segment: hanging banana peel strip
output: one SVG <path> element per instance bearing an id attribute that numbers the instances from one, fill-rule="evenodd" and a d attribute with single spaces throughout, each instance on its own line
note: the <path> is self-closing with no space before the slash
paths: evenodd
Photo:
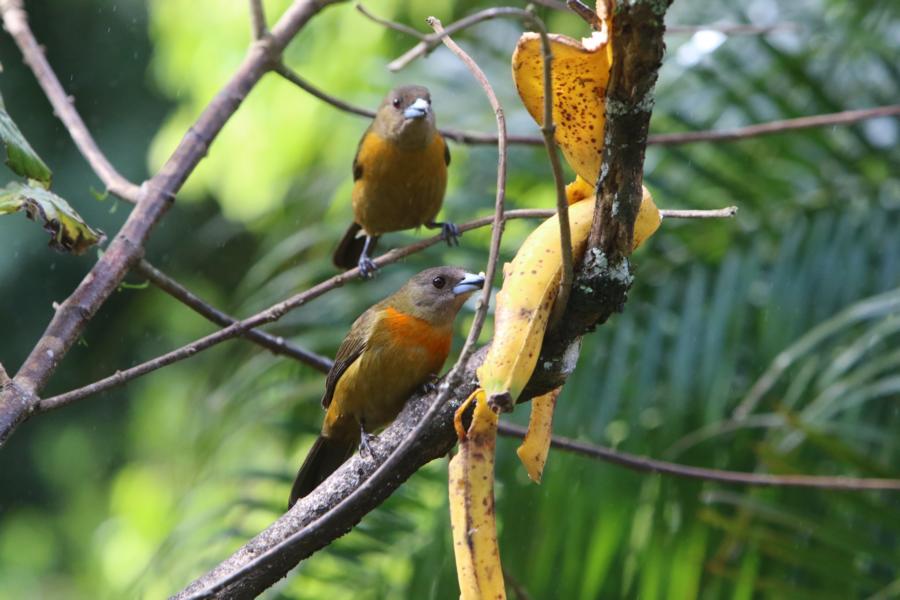
<path id="1" fill-rule="evenodd" d="M 543 470 L 545 466 L 551 443 L 553 412 L 562 386 L 531 400 L 531 410 L 528 428 L 522 444 L 517 448 L 517 454 L 532 481 L 539 484 L 541 482 Z"/>
<path id="2" fill-rule="evenodd" d="M 449 493 L 452 534 L 461 600 L 504 600 L 506 596 L 496 530 L 494 503 L 494 465 L 498 415 L 489 405 L 481 389 L 475 391 L 458 411 L 455 423 L 460 440 L 458 452 L 449 464 Z M 461 415 L 473 401 L 475 406 L 471 423 L 467 431 L 462 428 Z"/>

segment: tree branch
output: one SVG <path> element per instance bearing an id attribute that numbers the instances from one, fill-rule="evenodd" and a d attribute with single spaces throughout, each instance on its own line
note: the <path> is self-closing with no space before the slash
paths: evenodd
<path id="1" fill-rule="evenodd" d="M 249 0 L 249 5 L 251 21 L 251 30 L 254 40 L 261 40 L 268 34 L 268 30 L 266 21 L 265 12 L 262 0 Z"/>
<path id="2" fill-rule="evenodd" d="M 33 412 L 46 412 L 98 393 L 105 391 L 163 367 L 185 359 L 225 341 L 243 335 L 246 331 L 277 320 L 295 308 L 304 305 L 318 297 L 355 279 L 359 270 L 355 268 L 339 274 L 245 319 L 233 323 L 225 328 L 201 338 L 170 352 L 87 385 L 59 395 L 40 400 Z M 393 249 L 374 259 L 374 263 L 380 268 L 444 241 L 440 234 L 403 247 Z M 556 213 L 551 210 L 521 209 L 507 212 L 503 219 L 516 218 L 545 218 Z M 462 232 L 493 224 L 495 216 L 474 220 L 459 227 Z"/>
<path id="3" fill-rule="evenodd" d="M 361 3 L 357 3 L 355 7 L 363 15 L 374 22 L 384 27 L 410 36 L 420 40 L 425 40 L 427 35 L 407 25 L 379 17 L 366 9 Z"/>
<path id="4" fill-rule="evenodd" d="M 40 400 L 35 412 L 46 412 L 113 388 L 163 367 L 191 357 L 199 352 L 225 341 L 245 334 L 246 329 L 277 320 L 291 310 L 307 303 L 342 285 L 358 271 L 348 271 L 323 282 L 313 289 L 307 290 L 248 318 L 231 323 L 240 327 L 220 330 L 211 341 L 207 336 L 160 356 L 92 383 L 65 393 Z M 377 266 L 384 266 L 390 264 L 444 241 L 442 237 L 438 235 L 403 247 L 394 249 L 374 259 Z M 660 209 L 663 218 L 731 218 L 737 211 L 736 206 L 722 209 L 708 210 L 694 210 Z M 556 214 L 556 210 L 544 209 L 519 209 L 504 212 L 504 220 L 524 218 L 548 218 Z M 494 216 L 478 218 L 460 225 L 461 233 L 493 224 Z M 278 315 L 269 319 L 270 311 L 275 311 Z"/>
<path id="5" fill-rule="evenodd" d="M 798 24 L 791 22 L 783 22 L 765 26 L 757 26 L 745 24 L 728 24 L 716 23 L 696 25 L 673 25 L 667 27 L 666 34 L 693 34 L 703 31 L 715 31 L 729 36 L 740 35 L 763 35 L 778 31 L 796 30 L 800 29 Z"/>
<path id="6" fill-rule="evenodd" d="M 374 118 L 375 112 L 371 110 L 351 104 L 325 92 L 314 86 L 294 71 L 282 63 L 275 67 L 275 72 L 308 93 L 342 111 L 368 118 Z M 478 145 L 496 145 L 498 141 L 497 134 L 474 132 L 467 132 L 454 129 L 441 128 L 439 130 L 443 137 L 459 143 Z M 508 136 L 507 142 L 512 143 L 530 145 L 540 145 L 544 143 L 540 137 L 523 136 Z"/>
<path id="7" fill-rule="evenodd" d="M 748 473 L 689 466 L 643 457 L 597 445 L 578 441 L 570 438 L 554 435 L 551 439 L 552 447 L 637 471 L 671 475 L 686 478 L 703 480 L 729 484 L 780 487 L 794 487 L 852 491 L 873 490 L 900 491 L 900 479 L 870 478 L 858 478 L 842 476 L 782 475 Z M 526 428 L 507 422 L 500 422 L 498 432 L 507 437 L 523 438 L 526 432 Z"/>
<path id="8" fill-rule="evenodd" d="M 662 134 L 657 134 L 650 137 L 652 144 L 665 146 L 703 142 L 719 142 L 740 140 L 753 137 L 768 135 L 809 128 L 851 124 L 863 120 L 900 115 L 900 104 L 878 107 L 845 111 L 769 122 L 732 129 Z"/>
<path id="9" fill-rule="evenodd" d="M 65 92 L 29 27 L 26 13 L 20 0 L 0 0 L 0 6 L 4 27 L 12 37 L 22 53 L 25 62 L 30 68 L 53 108 L 56 115 L 63 123 L 79 151 L 109 192 L 128 202 L 136 203 L 141 193 L 140 188 L 123 177 L 111 164 L 99 148 L 74 106 L 74 99 Z"/>
<path id="10" fill-rule="evenodd" d="M 442 40 L 445 36 L 450 36 L 462 30 L 484 21 L 502 17 L 512 16 L 518 18 L 522 18 L 523 9 L 515 7 L 493 7 L 468 15 L 449 25 L 440 33 L 436 32 L 431 34 L 425 35 L 417 45 L 387 65 L 390 71 L 395 72 L 400 70 L 419 57 L 429 53 L 441 44 Z"/>
<path id="11" fill-rule="evenodd" d="M 143 247 L 154 227 L 169 209 L 177 192 L 202 158 L 206 155 L 213 140 L 253 87 L 270 67 L 283 49 L 307 22 L 322 9 L 339 0 L 296 0 L 287 10 L 265 40 L 253 44 L 244 60 L 227 84 L 212 100 L 183 138 L 161 170 L 142 186 L 139 202 L 105 252 L 71 295 L 60 305 L 47 328 L 9 386 L 0 395 L 0 445 L 4 444 L 15 428 L 38 407 L 38 394 L 68 350 L 81 334 L 92 317 L 117 287 L 131 267 L 141 256 Z M 13 30 L 28 27 L 16 0 L 4 0 L 4 21 L 13 21 Z"/>
<path id="12" fill-rule="evenodd" d="M 878 107 L 823 114 L 758 124 L 733 129 L 657 134 L 648 135 L 647 145 L 678 145 L 699 142 L 721 142 L 736 141 L 764 135 L 776 134 L 799 129 L 840 125 L 846 125 L 869 119 L 900 115 L 900 104 Z M 304 79 L 284 64 L 279 64 L 274 70 L 280 75 L 313 96 L 342 111 L 368 118 L 374 118 L 374 111 L 351 104 L 321 90 Z M 492 145 L 497 143 L 497 135 L 491 133 L 459 131 L 455 129 L 441 128 L 441 133 L 444 137 L 458 143 L 473 145 Z M 508 144 L 527 145 L 545 145 L 544 136 L 516 135 L 508 135 Z"/>
<path id="13" fill-rule="evenodd" d="M 665 26 L 663 17 L 672 0 L 636 0 L 618 5 L 612 24 L 611 39 L 613 57 L 606 97 L 606 127 L 604 137 L 603 160 L 596 186 L 597 204 L 587 247 L 600 249 L 609 263 L 614 264 L 631 252 L 634 223 L 642 198 L 643 164 L 651 115 L 654 102 L 653 92 L 665 48 L 664 37 Z"/>
<path id="14" fill-rule="evenodd" d="M 189 290 L 142 258 L 133 270 L 145 277 L 158 288 L 184 304 L 213 323 L 223 326 L 227 326 L 236 323 L 237 319 L 215 308 L 194 294 Z M 254 329 L 243 332 L 243 337 L 276 354 L 293 358 L 316 369 L 321 372 L 328 373 L 333 363 L 329 358 L 313 353 L 287 341 L 282 337 L 273 335 Z"/>
<path id="15" fill-rule="evenodd" d="M 580 17 L 593 29 L 599 30 L 601 26 L 601 21 L 595 11 L 580 0 L 567 0 L 565 5 L 562 10 L 570 10 Z"/>
<path id="16" fill-rule="evenodd" d="M 545 23 L 533 15 L 527 19 L 539 32 L 541 41 L 543 68 L 543 123 L 541 130 L 550 163 L 556 191 L 556 202 L 559 225 L 562 263 L 562 272 L 559 284 L 559 291 L 548 322 L 548 328 L 552 329 L 561 317 L 565 310 L 574 278 L 574 264 L 568 206 L 562 169 L 555 137 L 555 126 L 552 110 L 553 104 L 552 65 L 553 57 Z"/>

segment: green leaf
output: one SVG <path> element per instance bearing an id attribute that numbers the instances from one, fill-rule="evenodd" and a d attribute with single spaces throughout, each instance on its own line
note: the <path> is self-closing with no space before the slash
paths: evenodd
<path id="1" fill-rule="evenodd" d="M 19 182 L 11 182 L 5 187 L 0 189 L 0 215 L 24 210 L 29 218 L 36 221 L 40 218 L 46 231 L 51 234 L 50 247 L 62 251 L 81 254 L 92 246 L 105 240 L 105 235 L 102 231 L 91 228 L 71 206 L 62 198 L 51 192 L 36 185 L 26 185 Z"/>
<path id="2" fill-rule="evenodd" d="M 52 177 L 51 171 L 32 148 L 7 112 L 0 95 L 0 139 L 6 147 L 6 164 L 16 173 L 25 177 L 39 181 L 47 187 L 49 187 Z"/>

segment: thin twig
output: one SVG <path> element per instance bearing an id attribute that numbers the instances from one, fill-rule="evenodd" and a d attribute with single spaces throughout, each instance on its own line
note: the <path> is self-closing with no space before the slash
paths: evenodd
<path id="1" fill-rule="evenodd" d="M 311 289 L 302 292 L 213 334 L 197 340 L 165 354 L 87 385 L 41 400 L 35 410 L 39 412 L 49 411 L 118 386 L 163 367 L 188 358 L 217 344 L 242 335 L 245 330 L 276 320 L 291 310 L 307 303 L 331 290 L 341 286 L 359 271 L 352 270 L 335 276 Z M 373 260 L 381 268 L 444 241 L 440 234 L 403 247 L 393 249 Z M 735 206 L 727 209 L 703 210 L 680 210 L 660 209 L 663 218 L 731 218 L 736 212 Z M 518 209 L 504 212 L 504 221 L 513 219 L 548 218 L 557 214 L 553 209 Z M 476 219 L 460 225 L 460 231 L 464 232 L 494 224 L 494 215 Z M 272 310 L 276 313 L 276 317 L 267 317 Z"/>
<path id="2" fill-rule="evenodd" d="M 419 43 L 401 56 L 389 63 L 387 67 L 390 71 L 395 72 L 400 70 L 419 57 L 429 53 L 440 45 L 443 37 L 452 35 L 462 30 L 484 21 L 507 16 L 521 17 L 523 9 L 515 7 L 494 7 L 471 14 L 447 26 L 442 33 L 434 33 L 426 35 Z"/>
<path id="3" fill-rule="evenodd" d="M 657 134 L 649 137 L 648 143 L 658 145 L 672 145 L 699 142 L 714 142 L 731 141 L 801 129 L 849 124 L 863 120 L 900 115 L 900 104 L 878 107 L 844 111 L 836 113 L 825 114 L 775 121 L 731 129 L 663 134 Z"/>
<path id="4" fill-rule="evenodd" d="M 105 186 L 109 192 L 128 202 L 136 203 L 141 195 L 141 188 L 128 180 L 115 169 L 97 145 L 75 107 L 73 98 L 66 93 L 46 58 L 43 50 L 36 40 L 28 25 L 27 16 L 20 0 L 0 0 L 0 9 L 5 29 L 10 33 L 23 55 L 25 62 L 30 68 L 52 106 L 57 117 L 61 120 L 79 151 Z"/>
<path id="5" fill-rule="evenodd" d="M 693 209 L 660 209 L 660 213 L 663 218 L 676 219 L 699 219 L 722 218 L 729 218 L 734 216 L 738 210 L 738 206 L 730 206 L 720 209 L 697 210 Z"/>
<path id="6" fill-rule="evenodd" d="M 330 278 L 312 287 L 249 317 L 167 353 L 74 390 L 40 400 L 35 410 L 39 412 L 49 411 L 112 388 L 158 369 L 191 357 L 222 342 L 242 335 L 246 331 L 277 320 L 287 313 L 358 277 L 358 269 L 355 268 Z M 403 247 L 393 249 L 373 260 L 379 268 L 390 264 L 444 241 L 440 234 Z M 522 209 L 507 212 L 502 219 L 529 218 L 546 218 L 556 213 L 552 210 Z M 462 232 L 493 224 L 495 217 L 490 215 L 459 225 Z"/>
<path id="7" fill-rule="evenodd" d="M 532 0 L 532 3 L 549 8 L 556 10 L 563 11 L 568 10 L 565 2 L 560 1 L 556 0 Z"/>
<path id="8" fill-rule="evenodd" d="M 343 111 L 358 115 L 363 117 L 374 118 L 376 113 L 371 110 L 353 105 L 328 94 L 312 85 L 283 63 L 279 63 L 274 67 L 274 71 L 288 81 L 292 83 L 313 96 Z"/>
<path id="9" fill-rule="evenodd" d="M 107 390 L 168 365 L 190 357 L 217 344 L 242 335 L 244 331 L 278 319 L 291 310 L 307 303 L 331 290 L 341 286 L 359 272 L 355 269 L 332 277 L 313 288 L 297 294 L 242 321 L 235 322 L 225 329 L 190 343 L 170 352 L 125 370 L 118 371 L 113 375 L 64 393 L 41 400 L 35 410 L 39 412 L 45 412 Z M 393 263 L 444 241 L 440 234 L 402 247 L 393 249 L 373 260 L 380 267 Z M 736 206 L 725 209 L 703 210 L 688 210 L 660 209 L 663 218 L 730 218 L 736 213 Z M 557 211 L 549 209 L 518 209 L 504 212 L 503 220 L 541 218 L 545 219 L 555 215 Z M 473 220 L 459 225 L 461 233 L 494 224 L 494 215 Z M 273 311 L 277 316 L 269 318 Z"/>
<path id="10" fill-rule="evenodd" d="M 338 109 L 349 113 L 368 118 L 374 118 L 375 111 L 351 104 L 321 90 L 311 84 L 294 71 L 285 65 L 280 63 L 274 67 L 274 71 L 306 92 Z M 440 128 L 440 132 L 444 138 L 460 143 L 475 145 L 497 145 L 497 135 L 491 133 L 469 132 L 445 128 Z M 524 136 L 508 136 L 507 142 L 525 145 L 540 145 L 544 143 L 542 137 Z"/>
<path id="11" fill-rule="evenodd" d="M 420 40 L 424 40 L 427 35 L 407 25 L 389 20 L 375 15 L 366 9 L 361 3 L 357 3 L 356 8 L 359 12 L 374 22 L 389 29 L 400 32 Z"/>
<path id="12" fill-rule="evenodd" d="M 504 580 L 509 586 L 515 594 L 516 600 L 531 600 L 531 597 L 524 585 L 503 566 L 502 569 Z"/>
<path id="13" fill-rule="evenodd" d="M 780 30 L 795 30 L 800 28 L 797 24 L 790 22 L 784 22 L 766 26 L 758 26 L 742 24 L 715 24 L 693 25 L 676 25 L 667 27 L 666 34 L 691 34 L 701 31 L 716 31 L 728 35 L 761 35 Z M 565 4 L 551 0 L 543 0 L 536 3 L 564 12 L 571 10 L 580 17 L 589 25 L 594 28 L 599 28 L 600 20 L 595 12 L 586 4 L 580 0 L 567 0 Z"/>
<path id="14" fill-rule="evenodd" d="M 417 425 L 374 472 L 353 491 L 322 516 L 293 533 L 280 543 L 260 553 L 253 559 L 216 582 L 189 596 L 192 600 L 211 597 L 248 574 L 252 573 L 302 539 L 311 532 L 334 525 L 353 509 L 354 504 L 358 499 L 373 495 L 383 480 L 391 476 L 392 471 L 430 424 L 432 419 L 445 405 L 450 393 L 458 387 L 460 378 L 472 354 L 486 316 L 493 277 L 499 257 L 499 249 L 503 226 L 506 177 L 506 165 L 505 120 L 502 109 L 485 75 L 469 56 L 448 37 L 443 37 L 444 43 L 465 63 L 484 89 L 494 110 L 498 128 L 498 185 L 491 243 L 484 288 L 478 302 L 475 317 L 465 344 L 455 365 L 444 379 L 435 398 Z M 426 21 L 438 32 L 442 31 L 440 20 L 430 16 Z M 299 510 L 301 505 L 295 505 L 291 512 Z"/>
<path id="15" fill-rule="evenodd" d="M 590 7 L 579 0 L 566 0 L 566 8 L 570 10 L 583 19 L 588 25 L 594 29 L 600 29 L 601 25 L 601 22 L 597 14 Z"/>
<path id="16" fill-rule="evenodd" d="M 553 96 L 552 65 L 553 57 L 545 24 L 533 14 L 525 11 L 531 17 L 525 17 L 539 32 L 542 50 L 543 70 L 543 123 L 541 130 L 551 166 L 556 192 L 557 215 L 559 224 L 562 265 L 562 272 L 559 284 L 559 291 L 549 319 L 548 327 L 553 328 L 565 311 L 574 278 L 574 264 L 571 233 L 563 172 L 555 139 L 556 126 L 553 120 Z"/>
<path id="17" fill-rule="evenodd" d="M 251 20 L 251 29 L 254 40 L 262 40 L 268 34 L 268 30 L 266 21 L 265 12 L 262 0 L 249 0 L 249 5 Z"/>
<path id="18" fill-rule="evenodd" d="M 842 476 L 780 475 L 749 473 L 689 466 L 638 456 L 601 446 L 578 441 L 570 438 L 554 435 L 551 439 L 551 445 L 556 448 L 625 467 L 636 471 L 666 474 L 687 478 L 734 484 L 781 487 L 795 487 L 853 491 L 872 490 L 900 491 L 900 479 L 868 478 L 858 478 Z M 507 422 L 501 422 L 497 432 L 505 436 L 523 438 L 526 432 L 526 428 Z"/>
<path id="19" fill-rule="evenodd" d="M 667 27 L 666 34 L 692 34 L 703 31 L 715 31 L 729 36 L 736 35 L 765 35 L 776 31 L 799 30 L 800 28 L 798 24 L 791 22 L 782 22 L 766 26 L 759 26 L 743 24 L 712 24 L 690 25 L 675 25 Z"/>
<path id="20" fill-rule="evenodd" d="M 219 310 L 203 300 L 178 282 L 155 267 L 143 258 L 133 269 L 148 279 L 152 284 L 215 324 L 226 326 L 236 323 L 237 319 Z M 327 358 L 309 351 L 286 340 L 282 337 L 269 334 L 255 329 L 244 331 L 242 336 L 276 354 L 291 357 L 320 371 L 327 373 L 334 362 Z"/>
<path id="21" fill-rule="evenodd" d="M 733 141 L 798 129 L 850 124 L 864 120 L 900 114 L 900 105 L 886 106 L 824 114 L 776 121 L 727 130 L 714 130 L 660 134 L 653 134 L 648 137 L 647 145 L 675 145 L 702 142 Z M 348 103 L 315 87 L 284 64 L 280 64 L 275 67 L 275 72 L 313 96 L 340 110 L 368 118 L 374 118 L 374 111 Z M 497 143 L 497 135 L 492 133 L 470 132 L 444 128 L 440 130 L 444 137 L 456 142 L 472 145 L 492 145 Z M 541 136 L 517 135 L 508 135 L 507 143 L 519 145 L 544 145 L 546 140 Z"/>
<path id="22" fill-rule="evenodd" d="M 458 373 L 464 368 L 477 342 L 486 315 L 498 262 L 502 235 L 505 225 L 505 214 L 504 210 L 507 178 L 507 131 L 504 111 L 487 77 L 475 61 L 450 38 L 450 33 L 444 29 L 439 19 L 432 16 L 425 20 L 447 47 L 464 63 L 481 86 L 495 114 L 498 142 L 498 162 L 495 205 L 485 282 L 473 322 L 459 359 L 447 379 L 448 384 L 453 384 Z"/>
<path id="23" fill-rule="evenodd" d="M 38 394 L 91 319 L 114 291 L 143 252 L 143 248 L 154 228 L 172 205 L 175 195 L 209 150 L 212 142 L 251 90 L 298 32 L 321 10 L 340 0 L 295 0 L 275 25 L 264 43 L 252 43 L 245 58 L 225 86 L 217 93 L 183 137 L 160 171 L 142 186 L 141 198 L 101 257 L 72 293 L 57 309 L 50 323 L 9 385 L 0 392 L 0 447 L 4 444 L 15 428 L 38 409 L 40 401 Z M 2 0 L 3 18 L 19 38 L 33 41 L 18 0 Z M 25 44 L 22 49 L 27 61 L 38 74 L 46 63 L 35 44 Z M 69 119 L 75 113 L 62 106 Z M 61 98 L 52 91 L 51 98 Z"/>

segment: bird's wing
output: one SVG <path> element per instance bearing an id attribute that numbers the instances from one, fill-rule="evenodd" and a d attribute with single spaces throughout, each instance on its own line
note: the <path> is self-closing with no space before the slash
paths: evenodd
<path id="1" fill-rule="evenodd" d="M 322 398 L 322 406 L 327 409 L 331 402 L 337 384 L 341 376 L 365 351 L 374 319 L 372 308 L 361 315 L 353 324 L 338 350 L 333 365 L 326 378 L 325 391 Z"/>
<path id="2" fill-rule="evenodd" d="M 362 148 L 363 144 L 367 137 L 371 132 L 371 126 L 365 132 L 359 141 L 353 161 L 352 168 L 353 178 L 354 182 L 363 177 L 363 166 L 359 160 L 360 152 Z"/>

